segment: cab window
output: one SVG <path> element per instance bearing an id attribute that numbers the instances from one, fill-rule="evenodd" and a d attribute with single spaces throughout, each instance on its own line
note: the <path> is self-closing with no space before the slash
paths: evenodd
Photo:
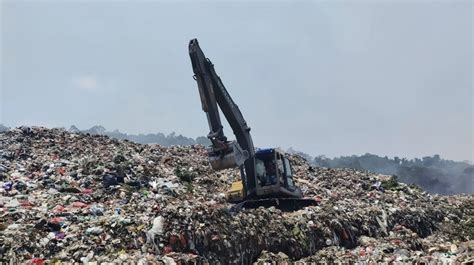
<path id="1" fill-rule="evenodd" d="M 256 175 L 258 180 L 260 181 L 260 185 L 263 186 L 265 186 L 267 181 L 266 180 L 266 175 L 264 163 L 262 160 L 258 159 L 256 159 L 255 162 Z"/>
<path id="2" fill-rule="evenodd" d="M 285 156 L 284 160 L 285 174 L 287 178 L 287 182 L 289 187 L 294 187 L 294 183 L 292 178 L 293 174 L 291 166 L 289 161 Z"/>

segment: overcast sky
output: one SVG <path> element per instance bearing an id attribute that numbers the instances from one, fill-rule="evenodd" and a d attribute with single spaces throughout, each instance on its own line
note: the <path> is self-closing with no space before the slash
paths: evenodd
<path id="1" fill-rule="evenodd" d="M 473 161 L 473 6 L 471 1 L 387 1 L 379 4 L 375 1 L 341 2 L 267 2 L 255 3 L 232 1 L 224 3 L 188 1 L 179 3 L 120 1 L 79 1 L 69 2 L 41 1 L 35 2 L 1 1 L 1 81 L 0 122 L 8 126 L 35 125 L 68 127 L 73 124 L 82 129 L 100 124 L 110 130 L 117 129 L 128 133 L 177 132 L 189 137 L 206 135 L 209 131 L 205 115 L 202 111 L 187 49 L 188 41 L 196 37 L 205 53 L 213 62 L 226 87 L 242 111 L 251 128 L 255 146 L 292 148 L 314 155 L 323 154 L 334 156 L 370 153 L 411 158 L 435 154 L 449 159 Z M 228 138 L 233 138 L 232 132 L 226 126 Z"/>

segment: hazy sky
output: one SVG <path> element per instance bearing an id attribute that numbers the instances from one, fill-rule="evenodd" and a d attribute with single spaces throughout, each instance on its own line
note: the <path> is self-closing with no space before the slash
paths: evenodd
<path id="1" fill-rule="evenodd" d="M 1 1 L 1 80 L 0 123 L 10 126 L 35 125 L 68 127 L 73 124 L 83 129 L 100 124 L 110 130 L 117 129 L 127 133 L 176 132 L 191 137 L 206 135 L 209 129 L 200 102 L 187 50 L 188 40 L 196 37 L 251 127 L 255 145 L 261 147 L 279 146 L 285 148 L 293 147 L 313 155 L 324 154 L 331 156 L 371 153 L 391 156 L 414 157 L 437 154 L 450 159 L 473 161 L 473 6 L 471 1 L 387 1 L 379 4 L 375 1 L 331 2 L 266 2 L 256 3 L 229 1 L 225 3 L 188 1 L 179 3 L 161 2 L 111 1 L 36 1 Z M 226 126 L 228 138 L 233 138 L 232 132 Z"/>

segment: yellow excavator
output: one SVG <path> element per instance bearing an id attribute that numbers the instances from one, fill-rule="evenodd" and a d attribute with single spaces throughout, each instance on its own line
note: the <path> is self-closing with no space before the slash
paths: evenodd
<path id="1" fill-rule="evenodd" d="M 203 111 L 206 113 L 210 130 L 208 136 L 212 145 L 207 149 L 210 165 L 215 171 L 230 168 L 240 168 L 241 180 L 233 183 L 227 194 L 227 199 L 231 202 L 238 203 L 240 207 L 276 206 L 280 208 L 298 208 L 315 204 L 313 199 L 303 199 L 302 191 L 295 185 L 293 178 L 293 171 L 290 161 L 284 152 L 277 148 L 255 149 L 253 143 L 250 130 L 241 112 L 229 94 L 216 72 L 212 63 L 204 54 L 196 38 L 189 42 L 189 53 L 194 74 L 193 78 L 196 80 L 198 87 Z M 230 142 L 224 134 L 218 107 L 223 113 L 234 133 L 236 140 Z"/>

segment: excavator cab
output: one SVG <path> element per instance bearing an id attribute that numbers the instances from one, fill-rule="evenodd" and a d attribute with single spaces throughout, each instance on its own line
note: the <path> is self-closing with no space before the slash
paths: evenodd
<path id="1" fill-rule="evenodd" d="M 293 179 L 293 171 L 289 160 L 280 149 L 275 149 L 271 148 L 269 149 L 258 149 L 255 154 L 255 163 L 257 183 L 256 193 L 257 197 L 302 197 L 301 190 L 295 186 Z"/>
<path id="2" fill-rule="evenodd" d="M 302 194 L 301 190 L 295 186 L 293 178 L 293 170 L 290 162 L 281 149 L 267 148 L 269 149 L 257 149 L 255 153 L 255 176 L 256 180 L 255 199 L 278 198 L 301 198 Z M 231 202 L 240 202 L 246 199 L 244 194 L 242 181 L 235 181 L 227 192 L 227 199 Z"/>

